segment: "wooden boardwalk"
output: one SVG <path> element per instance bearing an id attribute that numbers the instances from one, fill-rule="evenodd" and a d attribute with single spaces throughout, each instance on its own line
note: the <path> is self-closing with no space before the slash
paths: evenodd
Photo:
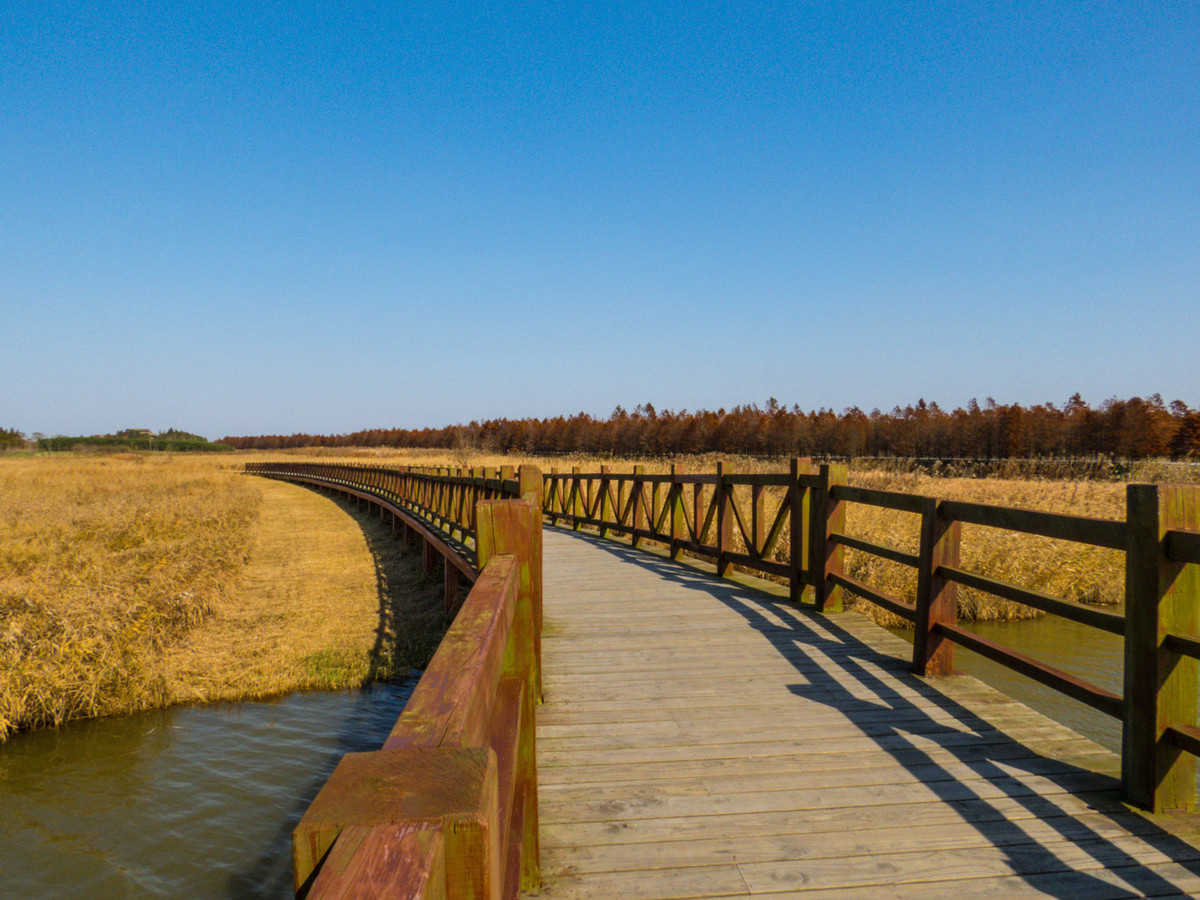
<path id="1" fill-rule="evenodd" d="M 610 542 L 547 527 L 545 534 L 544 704 L 536 726 L 544 898 L 855 897 L 1061 897 L 1194 896 L 1200 892 L 1200 844 L 1168 833 L 1152 818 L 1127 811 L 1119 799 L 1117 756 L 968 677 L 921 680 L 907 673 L 909 645 L 853 613 L 822 617 L 727 580 Z M 1186 835 L 1190 817 L 1174 817 L 1172 831 Z"/>

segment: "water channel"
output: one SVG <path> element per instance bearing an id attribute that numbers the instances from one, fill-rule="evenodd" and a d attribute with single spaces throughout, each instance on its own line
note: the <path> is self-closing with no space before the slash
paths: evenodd
<path id="1" fill-rule="evenodd" d="M 1037 619 L 997 623 L 961 623 L 974 633 L 1038 661 L 1060 669 L 1119 695 L 1123 695 L 1123 638 L 1058 616 L 1048 615 Z M 973 676 L 1119 754 L 1121 741 L 1121 722 L 962 647 L 955 647 L 955 670 Z M 1104 607 L 1105 610 L 1122 613 L 1121 607 Z"/>
<path id="2" fill-rule="evenodd" d="M 350 692 L 294 694 L 277 701 L 174 708 L 137 715 L 86 721 L 20 735 L 0 745 L 0 895 L 6 898 L 88 898 L 92 900 L 156 898 L 293 898 L 290 832 L 343 753 L 379 749 L 401 711 L 416 681 Z"/>

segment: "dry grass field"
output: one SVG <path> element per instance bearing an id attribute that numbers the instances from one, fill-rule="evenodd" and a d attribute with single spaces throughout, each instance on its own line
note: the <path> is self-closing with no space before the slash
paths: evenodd
<path id="1" fill-rule="evenodd" d="M 228 456 L 55 454 L 32 457 L 0 457 L 0 740 L 15 730 L 181 702 L 259 697 L 300 688 L 349 686 L 425 663 L 446 625 L 439 587 L 422 578 L 414 555 L 402 553 L 386 528 L 370 517 L 350 515 L 334 501 L 301 488 L 242 476 L 242 460 Z"/>
<path id="2" fill-rule="evenodd" d="M 166 702 L 166 686 L 155 660 L 208 615 L 215 603 L 230 592 L 247 558 L 260 498 L 257 488 L 228 468 L 216 468 L 207 460 L 140 455 L 86 456 L 59 455 L 0 459 L 0 737 L 19 727 L 56 724 L 70 718 L 151 707 Z"/>
<path id="3" fill-rule="evenodd" d="M 630 471 L 633 462 L 583 457 L 517 458 L 461 449 L 454 451 L 316 451 L 209 456 L 132 454 L 0 457 L 0 739 L 17 729 L 174 703 L 261 697 L 300 688 L 341 688 L 425 664 L 447 624 L 438 585 L 423 577 L 416 555 L 407 554 L 376 517 L 304 488 L 241 475 L 244 462 L 279 458 L 458 467 L 531 463 L 550 469 L 596 471 L 603 461 L 615 471 Z M 963 539 L 963 566 L 1079 602 L 1118 603 L 1123 593 L 1122 553 L 965 525 Z M 1045 479 L 935 477 L 894 467 L 851 469 L 852 485 L 1105 518 L 1124 516 L 1123 483 Z M 913 515 L 850 504 L 846 529 L 853 535 L 915 552 L 918 523 Z M 916 576 L 901 566 L 848 550 L 847 573 L 911 603 Z M 960 613 L 965 619 L 1014 618 L 1033 611 L 965 589 L 960 591 Z M 726 457 L 727 471 L 782 471 L 786 462 Z M 683 471 L 713 472 L 716 457 L 686 457 L 675 461 Z M 852 600 L 881 623 L 897 624 L 875 606 Z M 650 460 L 647 471 L 667 471 L 671 460 Z M 768 516 L 780 498 L 768 497 Z"/>

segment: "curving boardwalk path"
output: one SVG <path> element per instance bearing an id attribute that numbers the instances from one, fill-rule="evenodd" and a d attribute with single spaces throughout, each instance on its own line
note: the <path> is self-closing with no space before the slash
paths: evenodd
<path id="1" fill-rule="evenodd" d="M 826 617 L 795 609 L 769 595 L 608 541 L 548 527 L 545 532 L 544 704 L 537 722 L 544 898 L 855 897 L 1063 897 L 1191 896 L 1200 893 L 1200 850 L 1119 803 L 1116 755 L 968 677 L 927 681 L 907 674 L 904 642 L 854 614 Z"/>

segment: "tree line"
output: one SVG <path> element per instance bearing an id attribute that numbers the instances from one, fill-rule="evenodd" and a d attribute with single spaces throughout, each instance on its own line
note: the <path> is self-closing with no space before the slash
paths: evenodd
<path id="1" fill-rule="evenodd" d="M 156 434 L 147 429 L 130 429 L 106 435 L 70 436 L 57 435 L 49 438 L 36 431 L 29 439 L 20 430 L 0 428 L 0 450 L 18 450 L 33 447 L 40 451 L 105 450 L 144 450 L 182 452 L 216 452 L 229 451 L 234 448 L 223 444 L 210 442 L 201 436 L 173 428 Z"/>
<path id="2" fill-rule="evenodd" d="M 764 407 L 754 404 L 713 411 L 657 410 L 649 402 L 629 411 L 619 406 L 605 419 L 581 412 L 568 417 L 492 419 L 436 428 L 408 429 L 372 429 L 337 435 L 294 434 L 225 437 L 221 441 L 236 448 L 258 450 L 322 447 L 390 447 L 435 448 L 474 447 L 500 453 L 554 454 L 569 453 L 628 456 L 716 453 L 780 456 L 849 457 L 874 456 L 997 459 L 1106 456 L 1125 459 L 1162 458 L 1200 458 L 1200 413 L 1178 399 L 1167 406 L 1159 395 L 1108 400 L 1093 408 L 1076 393 L 1065 404 L 1001 405 L 990 398 L 948 411 L 926 400 L 887 412 L 850 407 L 839 413 L 824 408 L 806 412 L 797 405 L 786 407 L 772 397 Z"/>

